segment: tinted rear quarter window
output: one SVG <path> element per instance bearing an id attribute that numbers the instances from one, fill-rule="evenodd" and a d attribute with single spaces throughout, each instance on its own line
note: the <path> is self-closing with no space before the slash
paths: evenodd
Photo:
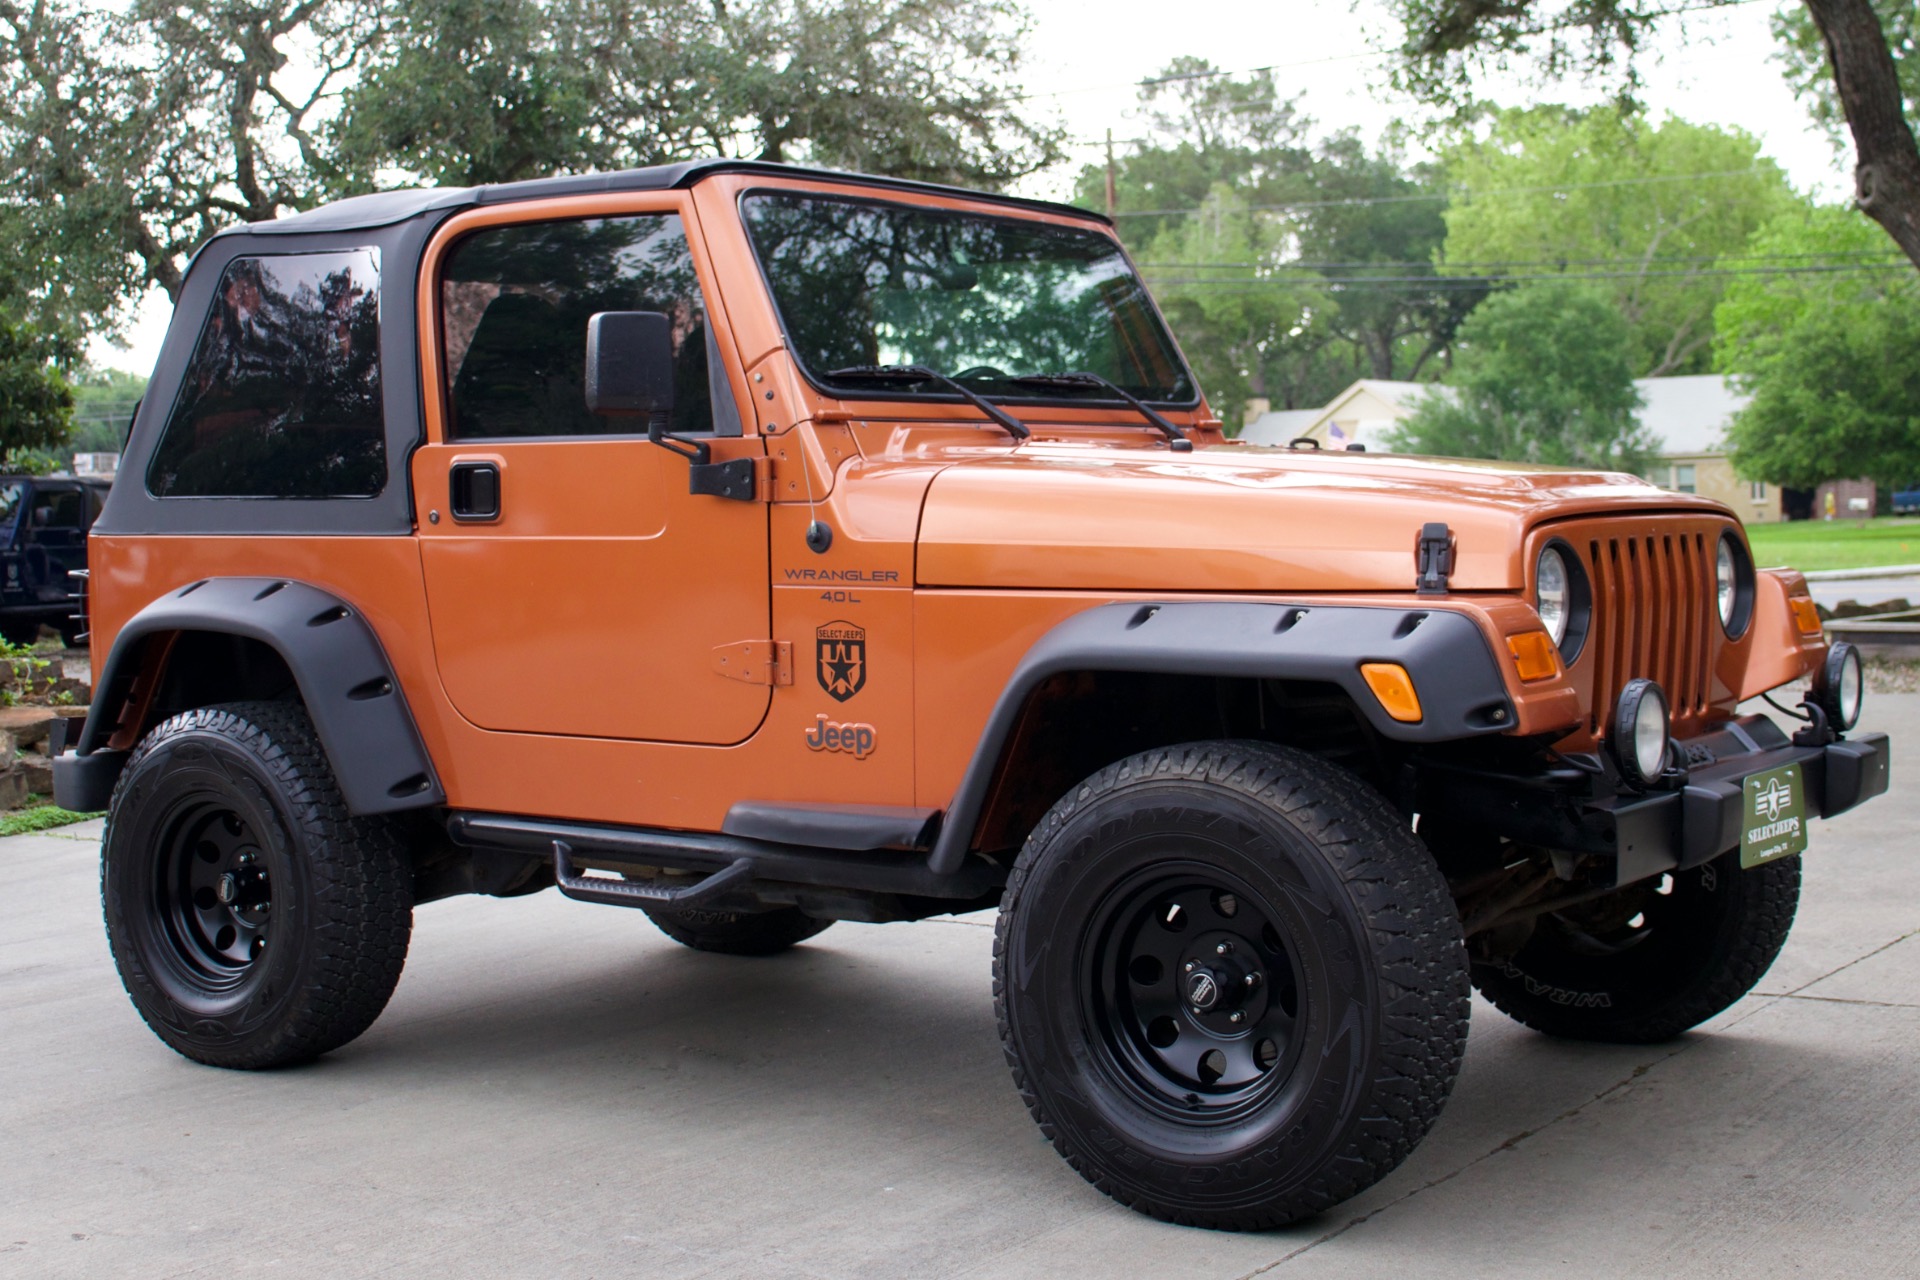
<path id="1" fill-rule="evenodd" d="M 386 469 L 379 349 L 379 264 L 377 250 L 238 257 L 227 266 L 148 471 L 148 489 L 158 497 L 342 498 L 376 496 L 384 486 Z"/>

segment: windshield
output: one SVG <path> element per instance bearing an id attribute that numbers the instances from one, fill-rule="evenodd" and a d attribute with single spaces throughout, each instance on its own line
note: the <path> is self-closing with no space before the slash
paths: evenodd
<path id="1" fill-rule="evenodd" d="M 745 219 L 796 356 L 817 382 L 832 384 L 831 370 L 862 366 L 922 365 L 940 371 L 984 393 L 1020 398 L 1105 398 L 1097 388 L 1020 386 L 1012 381 L 1023 376 L 1085 370 L 1097 374 L 1143 400 L 1187 405 L 1196 399 L 1194 387 L 1142 284 L 1113 240 L 1090 229 L 834 197 L 762 192 L 744 199 Z M 941 394 L 937 385 L 904 383 L 889 394 Z"/>

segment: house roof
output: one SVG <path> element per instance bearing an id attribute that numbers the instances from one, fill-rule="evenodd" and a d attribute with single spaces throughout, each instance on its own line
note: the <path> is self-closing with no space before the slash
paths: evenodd
<path id="1" fill-rule="evenodd" d="M 1657 450 L 1666 456 L 1725 452 L 1725 432 L 1734 415 L 1751 401 L 1751 397 L 1735 390 L 1724 377 L 1712 374 L 1638 379 L 1635 384 L 1645 402 L 1637 415 L 1641 424 L 1658 440 Z"/>

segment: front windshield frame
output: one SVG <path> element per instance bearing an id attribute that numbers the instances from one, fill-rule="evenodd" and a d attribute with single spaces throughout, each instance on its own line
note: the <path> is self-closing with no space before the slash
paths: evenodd
<path id="1" fill-rule="evenodd" d="M 823 200 L 852 205 L 875 206 L 970 220 L 1030 227 L 1037 224 L 1101 234 L 1107 229 L 1089 214 L 1089 226 L 1082 228 L 1069 219 L 1053 216 L 1025 217 L 844 192 L 781 186 L 752 186 L 737 193 L 736 213 L 788 354 L 807 383 L 821 394 L 843 400 L 902 401 L 964 404 L 964 398 L 926 383 L 890 386 L 873 381 L 834 382 L 825 370 L 816 371 L 794 339 L 759 245 L 753 235 L 746 203 L 758 197 Z M 1147 312 L 1191 393 L 1187 399 L 1140 398 L 1149 405 L 1178 411 L 1197 410 L 1205 403 L 1199 381 L 1132 257 L 1117 237 L 1105 236 L 1139 287 Z M 1094 408 L 1127 408 L 1126 403 L 1100 388 L 1053 388 L 1012 394 L 980 387 L 977 392 L 997 405 L 1067 405 Z M 937 371 L 950 376 L 957 371 L 942 368 Z"/>

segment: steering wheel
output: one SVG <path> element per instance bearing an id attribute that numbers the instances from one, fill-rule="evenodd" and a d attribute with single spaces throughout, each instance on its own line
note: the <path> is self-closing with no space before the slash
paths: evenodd
<path id="1" fill-rule="evenodd" d="M 957 381 L 963 381 L 972 378 L 985 378 L 995 380 L 1007 380 L 1009 376 L 1005 371 L 991 365 L 982 364 L 969 367 L 950 376 Z"/>

